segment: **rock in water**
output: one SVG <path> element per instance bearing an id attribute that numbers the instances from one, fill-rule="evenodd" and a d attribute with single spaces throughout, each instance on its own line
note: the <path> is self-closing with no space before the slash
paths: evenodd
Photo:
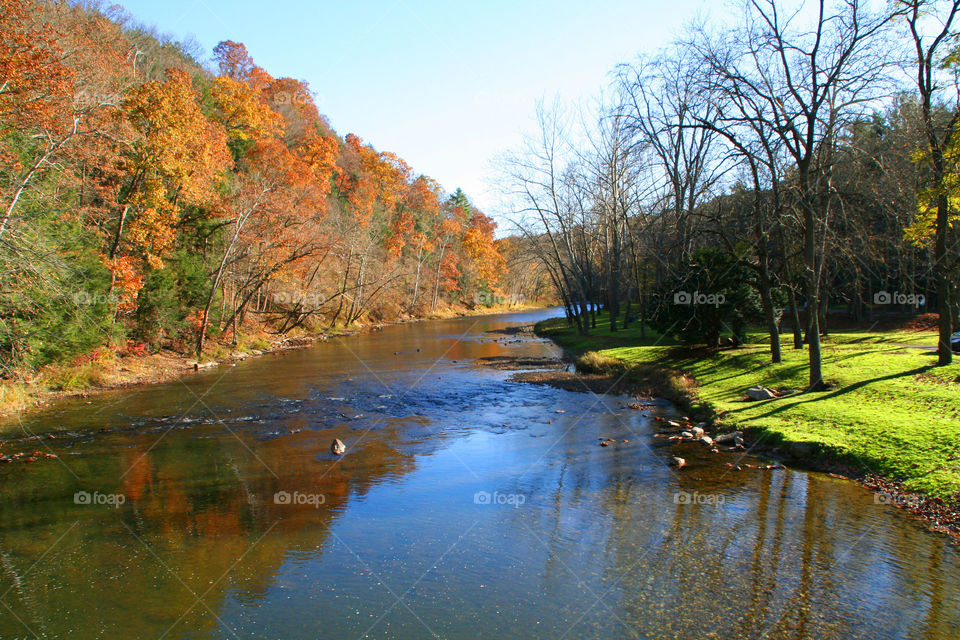
<path id="1" fill-rule="evenodd" d="M 678 468 L 683 468 L 686 464 L 686 460 L 682 458 L 678 457 L 672 457 L 671 462 L 671 466 Z"/>
<path id="2" fill-rule="evenodd" d="M 330 449 L 332 453 L 339 456 L 344 454 L 346 450 L 344 443 L 340 439 L 335 439 L 331 445 Z"/>

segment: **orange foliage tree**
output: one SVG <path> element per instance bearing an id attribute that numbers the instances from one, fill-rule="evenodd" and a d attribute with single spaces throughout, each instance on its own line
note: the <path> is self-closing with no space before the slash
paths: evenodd
<path id="1" fill-rule="evenodd" d="M 162 268 L 164 251 L 172 244 L 181 206 L 185 204 L 205 204 L 214 199 L 222 174 L 232 163 L 223 126 L 208 120 L 200 108 L 190 77 L 182 71 L 170 69 L 164 81 L 150 81 L 136 88 L 125 101 L 124 109 L 138 136 L 126 153 L 125 170 L 127 177 L 114 239 L 109 254 L 111 259 L 117 255 L 125 233 L 131 252 L 141 256 L 153 268 Z"/>

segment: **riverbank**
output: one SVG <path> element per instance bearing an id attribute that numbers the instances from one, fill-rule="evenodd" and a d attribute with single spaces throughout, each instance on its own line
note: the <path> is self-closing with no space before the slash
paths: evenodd
<path id="1" fill-rule="evenodd" d="M 760 336 L 742 348 L 710 351 L 680 347 L 649 331 L 642 337 L 637 326 L 612 334 L 603 315 L 592 335 L 581 337 L 560 318 L 538 324 L 538 333 L 557 342 L 576 358 L 578 370 L 592 374 L 604 373 L 628 381 L 640 391 L 664 396 L 700 420 L 706 421 L 716 432 L 743 431 L 749 450 L 766 452 L 802 466 L 855 478 L 877 492 L 878 501 L 893 503 L 925 518 L 933 528 L 958 535 L 960 526 L 960 365 L 934 368 L 935 354 L 926 348 L 936 343 L 936 335 L 930 331 L 839 332 L 825 338 L 823 350 L 825 377 L 831 389 L 817 393 L 800 393 L 805 385 L 807 352 L 792 349 L 792 341 L 783 341 L 783 363 L 769 363 L 769 349 Z M 776 397 L 758 401 L 748 399 L 746 390 L 757 385 L 773 391 Z"/>
<path id="2" fill-rule="evenodd" d="M 36 372 L 24 373 L 0 382 L 0 418 L 40 408 L 61 399 L 73 397 L 85 398 L 105 391 L 164 382 L 208 368 L 232 365 L 247 358 L 293 349 L 304 348 L 331 338 L 379 330 L 390 325 L 420 321 L 528 310 L 538 305 L 502 306 L 467 308 L 446 308 L 421 317 L 407 317 L 388 322 L 358 324 L 316 332 L 303 331 L 279 337 L 262 330 L 250 331 L 240 334 L 235 344 L 210 339 L 203 358 L 166 349 L 150 354 L 127 348 L 101 347 L 69 363 L 47 366 Z"/>

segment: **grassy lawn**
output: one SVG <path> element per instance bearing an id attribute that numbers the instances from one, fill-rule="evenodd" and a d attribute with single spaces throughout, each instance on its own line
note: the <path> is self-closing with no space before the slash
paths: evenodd
<path id="1" fill-rule="evenodd" d="M 894 331 L 875 334 L 863 331 L 838 332 L 824 338 L 824 378 L 836 387 L 823 393 L 802 393 L 755 403 L 743 400 L 745 389 L 758 384 L 772 388 L 804 389 L 807 378 L 807 352 L 792 349 L 792 336 L 783 336 L 783 363 L 769 364 L 769 348 L 763 334 L 753 333 L 747 346 L 696 357 L 650 332 L 642 339 L 636 327 L 611 336 L 605 316 L 600 318 L 595 336 L 581 337 L 561 319 L 545 322 L 538 329 L 578 355 L 591 350 L 631 365 L 653 365 L 682 371 L 696 380 L 695 401 L 721 414 L 725 426 L 754 429 L 753 433 L 769 442 L 810 442 L 828 456 L 901 481 L 908 489 L 956 503 L 960 497 L 960 364 L 937 368 L 935 353 L 907 345 L 936 345 L 937 338 L 934 332 Z"/>

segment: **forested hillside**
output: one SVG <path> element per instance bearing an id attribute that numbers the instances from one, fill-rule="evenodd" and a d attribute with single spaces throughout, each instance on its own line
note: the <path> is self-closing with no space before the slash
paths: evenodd
<path id="1" fill-rule="evenodd" d="M 1 0 L 0 17 L 0 365 L 8 374 L 78 358 L 100 347 L 122 353 L 148 353 L 162 348 L 201 353 L 209 340 L 233 341 L 248 328 L 276 333 L 434 313 L 454 305 L 476 306 L 498 300 L 511 242 L 494 240 L 495 222 L 475 208 L 459 189 L 449 197 L 437 182 L 418 173 L 394 153 L 379 150 L 356 135 L 339 136 L 316 107 L 309 85 L 260 68 L 243 44 L 225 40 L 211 53 L 155 35 L 118 9 L 102 10 L 80 4 Z"/>

